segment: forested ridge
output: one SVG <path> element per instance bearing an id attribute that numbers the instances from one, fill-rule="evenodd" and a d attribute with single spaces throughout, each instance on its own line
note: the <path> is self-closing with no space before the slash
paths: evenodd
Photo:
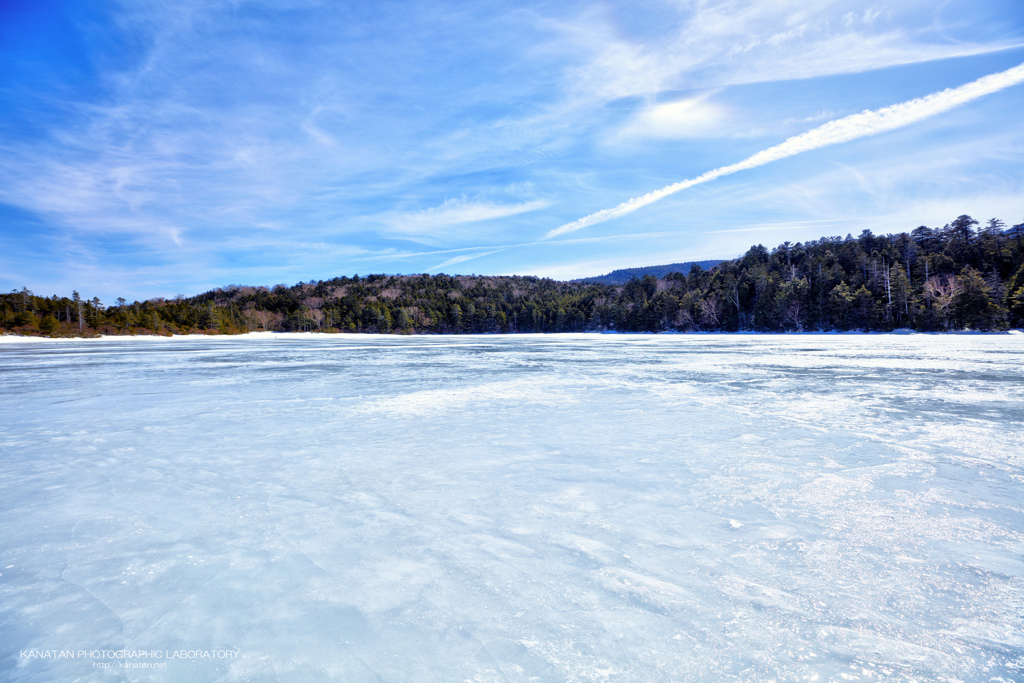
<path id="1" fill-rule="evenodd" d="M 191 296 L 129 303 L 122 299 L 106 306 L 96 298 L 37 296 L 26 288 L 0 296 L 0 332 L 58 336 L 109 334 L 239 333 L 253 330 L 404 333 L 491 333 L 617 331 L 889 331 L 901 328 L 921 331 L 998 330 L 1024 326 L 1024 223 L 1008 228 L 996 218 L 982 225 L 965 214 L 941 228 L 920 227 L 906 233 L 877 236 L 866 230 L 858 237 L 827 237 L 803 243 L 784 243 L 771 250 L 757 244 L 742 256 L 706 270 L 696 266 L 687 273 L 671 273 L 660 279 L 648 275 L 618 286 L 523 276 L 367 275 L 270 287 L 230 286 Z"/>

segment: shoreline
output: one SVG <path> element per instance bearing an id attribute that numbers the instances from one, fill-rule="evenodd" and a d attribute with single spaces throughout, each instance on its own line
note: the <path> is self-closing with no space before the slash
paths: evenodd
<path id="1" fill-rule="evenodd" d="M 741 336 L 745 335 L 769 337 L 846 336 L 986 336 L 1024 335 L 1024 329 L 1011 329 L 1002 331 L 986 332 L 969 330 L 921 332 L 910 330 L 896 330 L 888 332 L 846 331 L 761 332 L 752 331 L 734 332 L 680 332 L 674 331 L 652 332 L 620 332 L 614 331 L 592 332 L 565 332 L 450 334 L 395 334 L 338 332 L 334 333 L 254 331 L 242 334 L 220 335 L 195 334 L 183 335 L 101 335 L 90 337 L 51 337 L 10 334 L 0 335 L 0 345 L 45 342 L 89 342 L 125 340 L 166 341 L 182 340 L 279 339 L 384 338 L 429 337 L 549 337 L 614 335 L 615 336 Z"/>

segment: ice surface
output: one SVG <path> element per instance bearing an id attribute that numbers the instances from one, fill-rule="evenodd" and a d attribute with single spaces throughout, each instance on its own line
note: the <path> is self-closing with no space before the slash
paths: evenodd
<path id="1" fill-rule="evenodd" d="M 0 360 L 0 680 L 570 681 L 805 680 L 1024 680 L 1024 343 L 1020 336 L 629 336 L 590 335 L 438 337 L 278 336 L 264 338 L 112 339 L 1 345 Z M 160 670 L 101 667 L 156 659 L 48 658 L 47 650 L 231 651 L 234 659 L 164 659 Z"/>

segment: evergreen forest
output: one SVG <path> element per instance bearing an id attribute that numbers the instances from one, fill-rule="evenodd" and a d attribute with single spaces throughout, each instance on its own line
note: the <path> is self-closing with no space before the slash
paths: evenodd
<path id="1" fill-rule="evenodd" d="M 1024 326 L 1024 223 L 1009 228 L 997 218 L 982 224 L 964 214 L 942 228 L 919 227 L 908 233 L 877 235 L 866 229 L 857 237 L 827 237 L 802 243 L 786 242 L 770 250 L 757 244 L 740 257 L 704 270 L 697 264 L 684 273 L 637 277 L 621 285 L 563 281 L 528 276 L 368 275 L 272 286 L 228 286 L 194 296 L 108 304 L 79 295 L 43 297 L 26 288 L 0 295 L 0 333 L 54 336 L 94 336 L 100 334 L 236 334 L 254 330 L 368 333 L 509 333 L 607 331 L 640 332 L 679 331 L 890 331 L 904 328 L 919 331 L 997 331 Z"/>

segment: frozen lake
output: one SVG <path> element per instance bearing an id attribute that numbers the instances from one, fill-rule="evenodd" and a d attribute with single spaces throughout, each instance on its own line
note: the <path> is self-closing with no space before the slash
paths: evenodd
<path id="1" fill-rule="evenodd" d="M 267 338 L 125 339 L 1 344 L 0 352 L 0 680 L 347 681 L 611 681 L 919 679 L 981 681 L 1024 680 L 1024 336 L 640 336 L 596 335 L 416 337 L 298 335 Z M 122 660 L 97 651 L 126 649 L 136 656 Z"/>

